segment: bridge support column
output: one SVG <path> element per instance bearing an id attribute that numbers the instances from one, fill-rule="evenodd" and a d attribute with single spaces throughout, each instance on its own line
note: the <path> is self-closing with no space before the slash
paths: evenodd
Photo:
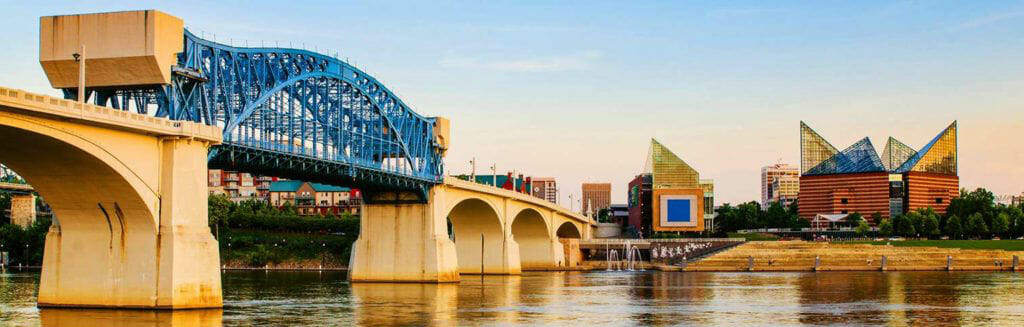
<path id="1" fill-rule="evenodd" d="M 11 197 L 10 217 L 11 223 L 26 228 L 32 225 L 36 218 L 36 196 L 32 194 L 13 194 Z"/>
<path id="2" fill-rule="evenodd" d="M 436 197 L 432 196 L 427 204 L 364 204 L 362 210 L 360 236 L 353 245 L 349 266 L 349 280 L 354 282 L 459 282 L 458 263 L 454 242 L 448 238 L 446 219 L 436 208 Z"/>
<path id="3" fill-rule="evenodd" d="M 209 231 L 207 215 L 207 143 L 190 139 L 160 138 L 156 158 L 151 158 L 157 165 L 154 171 L 155 183 L 150 183 L 142 196 L 159 196 L 150 208 L 135 201 L 140 195 L 123 189 L 102 190 L 100 194 L 79 193 L 68 197 L 76 192 L 102 189 L 105 185 L 119 185 L 114 176 L 97 170 L 91 175 L 77 176 L 78 170 L 92 167 L 73 167 L 79 163 L 84 166 L 90 162 L 74 160 L 75 153 L 55 154 L 70 171 L 25 168 L 27 177 L 42 191 L 55 190 L 52 205 L 56 218 L 47 235 L 38 298 L 39 307 L 74 307 L 168 309 L 222 307 L 218 245 Z M 88 185 L 67 180 L 82 177 L 96 185 Z M 63 193 L 54 186 L 66 188 L 73 193 Z"/>

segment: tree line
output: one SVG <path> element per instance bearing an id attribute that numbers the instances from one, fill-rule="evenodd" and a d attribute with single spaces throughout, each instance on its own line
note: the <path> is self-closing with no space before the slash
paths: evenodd
<path id="1" fill-rule="evenodd" d="M 878 234 L 884 236 L 899 236 L 921 238 L 938 238 L 947 237 L 951 239 L 990 238 L 994 237 L 1013 238 L 1024 236 L 1024 204 L 1011 205 L 997 204 L 993 193 L 983 188 L 978 188 L 972 192 L 962 188 L 959 196 L 951 200 L 947 206 L 945 214 L 939 214 L 932 208 L 922 208 L 888 218 L 884 218 L 880 212 L 870 213 L 870 223 L 861 212 L 851 213 L 841 225 L 853 227 L 858 234 L 863 235 L 870 233 L 872 224 L 878 227 Z M 761 206 L 756 200 L 735 206 L 727 203 L 716 209 L 717 216 L 715 222 L 717 231 L 724 233 L 747 229 L 776 228 L 798 229 L 811 226 L 809 221 L 798 217 L 798 202 L 786 207 L 774 202 L 765 210 L 761 210 Z"/>

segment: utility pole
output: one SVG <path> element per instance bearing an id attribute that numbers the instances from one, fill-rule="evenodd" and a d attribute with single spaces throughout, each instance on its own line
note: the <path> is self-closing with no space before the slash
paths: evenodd
<path id="1" fill-rule="evenodd" d="M 471 176 L 470 180 L 475 183 L 476 182 L 475 175 L 475 163 L 476 165 L 475 157 L 474 157 L 470 160 L 471 168 Z"/>
<path id="2" fill-rule="evenodd" d="M 82 103 L 85 103 L 85 63 L 85 48 L 84 44 L 81 44 L 79 52 L 73 54 L 75 61 L 79 63 L 79 78 L 78 85 L 77 100 Z"/>

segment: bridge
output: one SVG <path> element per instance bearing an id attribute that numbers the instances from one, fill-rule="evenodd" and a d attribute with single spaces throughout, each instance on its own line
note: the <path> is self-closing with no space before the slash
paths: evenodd
<path id="1" fill-rule="evenodd" d="M 360 235 L 353 247 L 348 278 L 354 282 L 457 282 L 461 274 L 517 274 L 526 269 L 562 269 L 578 263 L 578 239 L 589 239 L 592 220 L 558 206 L 527 195 L 445 177 L 442 158 L 450 143 L 446 118 L 419 116 L 373 77 L 335 58 L 304 50 L 275 48 L 237 48 L 201 39 L 185 30 L 182 20 L 155 10 L 45 17 L 40 20 L 40 62 L 52 86 L 65 92 L 62 99 L 0 87 L 0 161 L 21 175 L 48 201 L 56 217 L 47 236 L 38 300 L 40 307 L 202 308 L 222 306 L 218 247 L 207 225 L 206 170 L 211 167 L 357 187 L 365 193 Z"/>

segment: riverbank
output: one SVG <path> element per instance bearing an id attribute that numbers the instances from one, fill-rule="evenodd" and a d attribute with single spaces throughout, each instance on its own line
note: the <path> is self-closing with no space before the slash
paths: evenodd
<path id="1" fill-rule="evenodd" d="M 684 271 L 765 271 L 770 272 L 793 271 L 1019 271 L 1023 269 L 1020 262 L 1024 255 L 1024 251 L 986 250 L 936 247 L 937 246 L 909 246 L 875 245 L 863 243 L 840 243 L 789 241 L 750 242 L 687 265 Z"/>
<path id="2" fill-rule="evenodd" d="M 852 241 L 844 243 L 859 244 L 882 245 L 890 245 L 900 247 L 928 247 L 990 250 L 1024 251 L 1024 240 L 906 240 L 904 241 Z"/>

